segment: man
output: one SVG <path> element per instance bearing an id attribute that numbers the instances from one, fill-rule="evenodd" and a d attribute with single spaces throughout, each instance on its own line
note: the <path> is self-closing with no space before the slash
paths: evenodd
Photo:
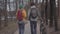
<path id="1" fill-rule="evenodd" d="M 20 5 L 18 10 L 16 14 L 16 17 L 18 21 L 19 30 L 19 34 L 24 34 L 24 30 L 25 22 L 24 21 L 26 17 L 26 12 L 24 8 L 23 10 L 23 5 Z"/>
<path id="2" fill-rule="evenodd" d="M 39 12 L 34 3 L 31 3 L 31 7 L 28 12 L 28 18 L 30 21 L 31 30 L 31 34 L 38 34 L 36 33 L 37 23 L 38 17 L 40 16 Z"/>

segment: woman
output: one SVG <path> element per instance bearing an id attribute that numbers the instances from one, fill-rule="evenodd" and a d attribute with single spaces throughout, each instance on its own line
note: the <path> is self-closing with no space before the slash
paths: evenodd
<path id="1" fill-rule="evenodd" d="M 24 30 L 25 24 L 26 12 L 26 11 L 23 7 L 23 5 L 20 5 L 18 10 L 16 14 L 16 17 L 18 21 L 19 29 L 19 34 L 24 34 Z"/>

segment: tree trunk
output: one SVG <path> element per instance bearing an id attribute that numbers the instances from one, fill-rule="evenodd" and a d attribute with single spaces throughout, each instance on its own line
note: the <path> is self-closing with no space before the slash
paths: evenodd
<path id="1" fill-rule="evenodd" d="M 46 0 L 45 9 L 45 15 L 46 25 L 48 25 L 48 20 L 47 11 L 48 13 L 47 9 L 48 3 L 47 5 L 48 1 L 49 0 Z"/>
<path id="2" fill-rule="evenodd" d="M 44 16 L 44 7 L 43 9 L 44 5 L 44 0 L 43 0 L 41 4 L 41 16 L 42 20 Z"/>
<path id="3" fill-rule="evenodd" d="M 4 8 L 5 12 L 4 10 L 5 14 L 5 26 L 7 26 L 7 0 L 5 0 L 5 10 Z"/>
<path id="4" fill-rule="evenodd" d="M 50 8 L 51 6 L 50 11 L 50 18 L 51 22 L 50 20 L 50 26 L 54 25 L 53 24 L 53 20 L 55 25 L 55 30 L 57 30 L 57 19 L 56 15 L 57 17 L 56 12 L 56 4 L 55 0 L 50 0 Z"/>
<path id="5" fill-rule="evenodd" d="M 54 9 L 53 4 L 52 2 L 54 1 L 50 0 L 50 28 L 53 24 L 53 7 Z"/>
<path id="6" fill-rule="evenodd" d="M 9 11 L 11 11 L 10 2 L 10 0 L 9 1 Z"/>
<path id="7" fill-rule="evenodd" d="M 18 4 L 18 0 L 16 0 L 16 10 L 17 12 Z"/>
<path id="8" fill-rule="evenodd" d="M 0 30 L 1 28 L 1 12 L 2 10 L 0 8 Z"/>

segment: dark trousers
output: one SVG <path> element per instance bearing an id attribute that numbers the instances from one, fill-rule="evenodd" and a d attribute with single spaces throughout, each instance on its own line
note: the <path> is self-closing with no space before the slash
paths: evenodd
<path id="1" fill-rule="evenodd" d="M 19 34 L 24 34 L 24 28 L 25 24 L 19 24 Z"/>
<path id="2" fill-rule="evenodd" d="M 30 21 L 31 33 L 32 34 L 36 34 L 37 22 L 38 21 Z"/>

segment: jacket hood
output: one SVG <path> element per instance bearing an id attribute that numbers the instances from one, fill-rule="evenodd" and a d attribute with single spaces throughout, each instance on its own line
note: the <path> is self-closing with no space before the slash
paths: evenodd
<path id="1" fill-rule="evenodd" d="M 31 6 L 31 8 L 36 8 L 36 6 Z"/>

